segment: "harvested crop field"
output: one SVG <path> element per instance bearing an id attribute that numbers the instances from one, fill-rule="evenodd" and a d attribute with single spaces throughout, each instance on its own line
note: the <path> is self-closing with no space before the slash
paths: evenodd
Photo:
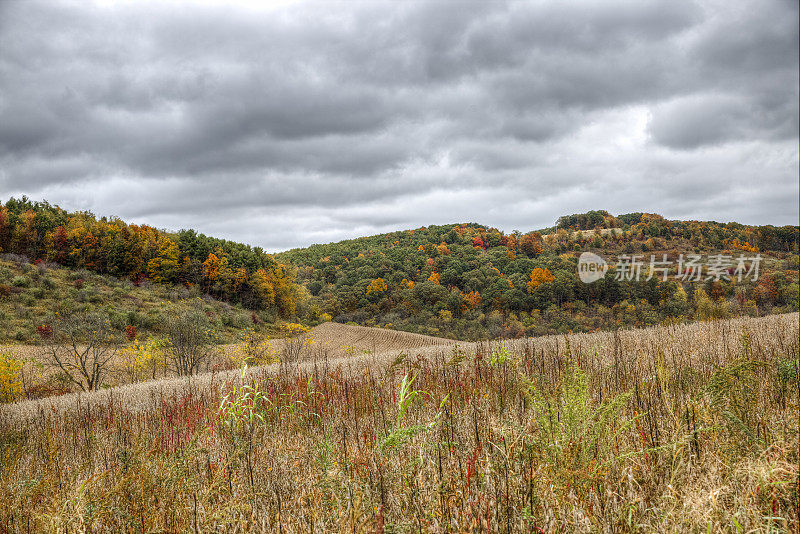
<path id="1" fill-rule="evenodd" d="M 395 350 L 414 350 L 426 347 L 441 347 L 455 345 L 456 341 L 448 339 L 388 329 L 341 324 L 332 322 L 326 322 L 311 329 L 300 337 L 311 341 L 302 356 L 306 358 L 313 354 L 326 354 L 332 358 L 360 355 L 367 353 L 378 354 Z M 279 353 L 285 341 L 281 339 L 274 339 L 270 341 Z"/>

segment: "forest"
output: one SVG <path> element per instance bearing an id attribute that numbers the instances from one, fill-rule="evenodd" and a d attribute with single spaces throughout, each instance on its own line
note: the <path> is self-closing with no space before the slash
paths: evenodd
<path id="1" fill-rule="evenodd" d="M 388 328 L 465 340 L 508 338 L 740 316 L 755 316 L 798 311 L 798 226 L 749 226 L 736 223 L 673 221 L 656 214 L 636 213 L 615 216 L 603 210 L 560 217 L 553 227 L 525 233 L 504 231 L 474 223 L 431 226 L 269 254 L 260 248 L 206 236 L 190 229 L 172 232 L 85 212 L 68 212 L 45 201 L 35 202 L 23 197 L 0 205 L 0 252 L 21 262 L 60 266 L 72 272 L 82 270 L 126 280 L 133 285 L 177 287 L 258 312 L 269 322 L 289 318 L 312 326 L 327 321 Z M 762 258 L 758 276 L 742 280 L 731 276 L 678 279 L 674 267 L 669 276 L 627 279 L 612 267 L 597 283 L 585 284 L 577 276 L 577 258 L 582 251 L 595 251 L 613 264 L 622 258 L 638 257 L 646 266 L 649 258 L 722 255 Z M 0 278 L 0 300 L 21 291 L 12 274 Z"/>
<path id="2" fill-rule="evenodd" d="M 299 311 L 311 320 L 332 320 L 470 340 L 503 337 L 516 337 L 629 326 L 644 326 L 670 322 L 796 311 L 798 304 L 798 228 L 667 220 L 660 215 L 636 213 L 615 217 L 602 210 L 561 217 L 554 227 L 526 233 L 502 231 L 474 223 L 424 227 L 277 253 L 277 260 L 296 266 L 299 280 L 311 294 Z M 683 254 L 710 255 L 716 253 L 764 257 L 758 280 L 717 279 L 713 277 L 699 281 L 661 280 L 618 280 L 613 268 L 595 284 L 584 284 L 577 277 L 577 258 L 581 251 L 595 251 L 612 260 L 623 255 L 640 255 L 646 264 L 650 256 L 676 258 Z"/>
<path id="3" fill-rule="evenodd" d="M 68 212 L 45 201 L 35 202 L 23 197 L 19 199 L 12 198 L 0 207 L 0 253 L 17 255 L 32 263 L 50 262 L 72 270 L 81 269 L 131 280 L 137 287 L 146 281 L 158 284 L 196 287 L 202 292 L 218 299 L 239 304 L 249 309 L 271 311 L 277 316 L 294 317 L 297 294 L 293 270 L 277 262 L 260 248 L 206 236 L 191 230 L 169 232 L 144 225 L 128 224 L 118 218 L 97 217 L 89 212 Z M 12 288 L 0 285 L 0 295 L 10 293 Z"/>

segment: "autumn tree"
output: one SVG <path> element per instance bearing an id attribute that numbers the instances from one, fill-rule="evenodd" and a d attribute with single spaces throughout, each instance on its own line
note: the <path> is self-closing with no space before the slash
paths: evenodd
<path id="1" fill-rule="evenodd" d="M 68 235 L 64 226 L 58 226 L 53 233 L 52 240 L 52 254 L 50 259 L 62 265 L 67 265 L 67 261 L 69 257 L 70 248 Z"/>
<path id="2" fill-rule="evenodd" d="M 281 316 L 286 317 L 290 317 L 294 316 L 296 307 L 296 287 L 294 283 L 295 277 L 294 272 L 288 267 L 278 263 L 270 274 L 275 292 L 275 303 Z"/>
<path id="3" fill-rule="evenodd" d="M 165 347 L 174 370 L 179 376 L 192 375 L 199 371 L 201 366 L 208 363 L 214 345 L 210 330 L 210 325 L 206 316 L 199 310 L 191 310 L 175 315 L 171 315 L 165 322 L 163 326 L 167 343 Z"/>
<path id="4" fill-rule="evenodd" d="M 0 206 L 0 252 L 8 252 L 11 244 L 11 236 L 13 228 L 9 219 L 9 210 L 4 206 Z"/>
<path id="5" fill-rule="evenodd" d="M 546 283 L 553 282 L 555 278 L 550 271 L 546 268 L 542 269 L 537 267 L 531 273 L 530 279 L 527 285 L 529 294 L 534 292 L 542 283 Z"/>
<path id="6" fill-rule="evenodd" d="M 470 309 L 477 309 L 481 305 L 482 299 L 481 294 L 476 291 L 471 291 L 464 295 L 463 299 L 466 306 Z"/>
<path id="7" fill-rule="evenodd" d="M 12 235 L 12 246 L 18 253 L 27 255 L 30 257 L 36 257 L 36 249 L 37 233 L 36 224 L 37 212 L 31 209 L 27 209 L 19 216 Z"/>
<path id="8" fill-rule="evenodd" d="M 259 307 L 269 308 L 275 304 L 275 297 L 276 297 L 274 285 L 268 272 L 264 269 L 259 269 L 250 277 L 250 284 L 254 293 L 258 300 Z"/>
<path id="9" fill-rule="evenodd" d="M 378 278 L 371 281 L 366 288 L 366 294 L 368 295 L 373 292 L 380 293 L 386 292 L 388 288 L 383 278 Z"/>
<path id="10" fill-rule="evenodd" d="M 529 257 L 537 257 L 544 251 L 544 245 L 542 237 L 537 231 L 532 233 L 523 235 L 519 241 L 518 250 Z"/>
<path id="11" fill-rule="evenodd" d="M 42 336 L 41 345 L 41 354 L 49 366 L 57 368 L 73 383 L 85 391 L 97 390 L 101 387 L 119 345 L 119 340 L 105 315 L 93 314 L 75 314 L 54 316 L 48 325 L 47 334 Z"/>
<path id="12" fill-rule="evenodd" d="M 151 280 L 158 283 L 170 283 L 176 281 L 180 270 L 180 254 L 177 244 L 169 238 L 162 237 L 159 242 L 159 251 L 157 256 L 148 262 L 148 275 Z"/>

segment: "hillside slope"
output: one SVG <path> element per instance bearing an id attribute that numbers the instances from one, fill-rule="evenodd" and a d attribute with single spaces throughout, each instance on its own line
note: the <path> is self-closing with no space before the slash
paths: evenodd
<path id="1" fill-rule="evenodd" d="M 199 290 L 177 285 L 156 284 L 145 281 L 137 285 L 129 280 L 81 269 L 70 269 L 44 264 L 32 265 L 23 259 L 5 256 L 12 259 L 0 259 L 0 344 L 30 344 L 40 340 L 36 329 L 53 319 L 54 314 L 99 313 L 107 315 L 113 328 L 122 336 L 130 325 L 140 334 L 158 334 L 166 318 L 191 310 L 201 310 L 206 316 L 214 338 L 222 343 L 234 341 L 242 329 L 253 325 L 254 312 L 236 304 L 227 303 L 202 294 Z M 254 316 L 260 321 L 270 318 L 269 314 L 259 313 Z"/>
<path id="2" fill-rule="evenodd" d="M 499 230 L 471 223 L 426 227 L 276 253 L 276 259 L 296 266 L 299 280 L 312 296 L 299 310 L 310 321 L 326 318 L 369 326 L 381 326 L 420 333 L 468 340 L 647 325 L 688 320 L 788 312 L 798 310 L 798 228 L 667 220 L 657 215 L 637 213 L 615 217 L 603 211 L 562 217 L 556 227 L 538 232 L 506 234 Z M 732 262 L 741 255 L 748 261 L 760 254 L 759 276 L 737 280 L 731 266 L 719 280 L 707 274 L 715 254 L 725 255 Z M 586 250 L 606 257 L 611 266 L 603 279 L 592 284 L 581 283 L 577 275 L 578 256 Z M 701 277 L 678 278 L 678 260 L 699 254 L 704 269 Z M 622 259 L 634 256 L 642 265 L 640 280 L 616 279 Z M 661 261 L 665 254 L 670 262 L 667 281 L 658 276 L 646 279 L 650 259 Z"/>
<path id="3" fill-rule="evenodd" d="M 45 201 L 35 202 L 23 197 L 19 199 L 12 198 L 0 205 L 0 252 L 36 264 L 56 264 L 74 270 L 84 270 L 129 280 L 138 285 L 146 281 L 167 286 L 178 285 L 197 288 L 215 298 L 276 316 L 289 317 L 294 316 L 297 294 L 293 273 L 260 248 L 203 235 L 191 230 L 169 232 L 144 225 L 129 224 L 115 217 L 97 217 L 89 212 L 68 212 Z"/>

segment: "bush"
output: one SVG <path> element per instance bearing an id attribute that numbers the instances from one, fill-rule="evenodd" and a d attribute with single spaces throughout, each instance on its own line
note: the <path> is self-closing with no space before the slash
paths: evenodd
<path id="1" fill-rule="evenodd" d="M 91 276 L 92 274 L 91 272 L 85 269 L 81 269 L 79 270 L 74 270 L 69 273 L 70 278 L 74 281 L 80 279 L 85 279 Z"/>
<path id="2" fill-rule="evenodd" d="M 21 398 L 23 394 L 23 388 L 20 378 L 23 362 L 15 358 L 9 353 L 0 353 L 0 402 L 4 403 L 13 402 Z"/>
<path id="3" fill-rule="evenodd" d="M 128 319 L 128 314 L 122 311 L 114 309 L 110 309 L 108 312 L 109 320 L 113 328 L 118 330 L 122 330 L 129 324 Z"/>
<path id="4" fill-rule="evenodd" d="M 797 359 L 786 358 L 778 360 L 777 365 L 777 372 L 780 382 L 789 386 L 796 386 L 798 381 L 798 368 L 799 364 Z"/>
<path id="5" fill-rule="evenodd" d="M 104 302 L 102 296 L 98 290 L 92 286 L 88 288 L 79 290 L 76 296 L 77 302 L 97 304 Z"/>
<path id="6" fill-rule="evenodd" d="M 16 276 L 12 279 L 12 285 L 16 287 L 25 288 L 29 287 L 31 282 L 29 278 L 25 276 L 20 275 Z"/>
<path id="7" fill-rule="evenodd" d="M 134 310 L 127 311 L 127 324 L 137 327 L 141 327 L 143 323 L 142 319 L 140 314 Z"/>

